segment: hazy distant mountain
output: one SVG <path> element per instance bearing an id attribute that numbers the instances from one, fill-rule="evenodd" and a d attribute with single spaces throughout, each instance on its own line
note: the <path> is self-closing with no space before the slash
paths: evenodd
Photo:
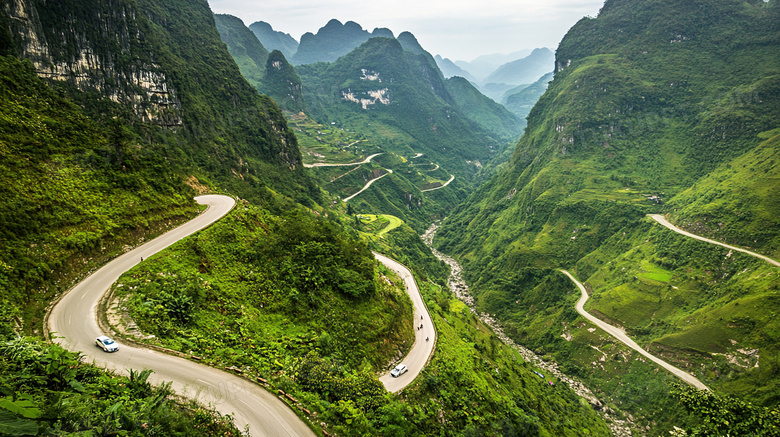
<path id="1" fill-rule="evenodd" d="M 427 53 L 422 47 L 414 35 L 407 31 L 403 31 L 397 38 L 401 45 L 404 50 L 411 52 L 415 54 L 422 54 Z"/>
<path id="2" fill-rule="evenodd" d="M 515 88 L 522 89 L 525 87 L 530 86 L 530 84 L 524 84 L 519 86 L 511 84 L 499 83 L 487 83 L 479 86 L 479 90 L 485 95 L 497 102 L 501 103 L 505 95 L 511 90 Z"/>
<path id="3" fill-rule="evenodd" d="M 485 78 L 502 65 L 528 56 L 532 52 L 531 48 L 518 51 L 507 54 L 495 54 L 483 55 L 469 62 L 465 61 L 455 61 L 454 63 L 459 67 L 467 71 L 480 80 Z"/>
<path id="4" fill-rule="evenodd" d="M 547 48 L 540 48 L 534 50 L 529 56 L 503 65 L 497 69 L 486 78 L 484 79 L 483 83 L 500 83 L 514 85 L 529 84 L 534 82 L 546 74 L 554 70 L 555 61 L 555 57 L 552 51 Z"/>
<path id="5" fill-rule="evenodd" d="M 549 82 L 553 80 L 554 73 L 550 72 L 529 86 L 522 85 L 508 91 L 504 95 L 501 102 L 507 109 L 522 119 L 526 118 L 535 104 L 548 88 Z"/>
<path id="6" fill-rule="evenodd" d="M 372 37 L 393 37 L 392 31 L 385 28 L 376 28 L 371 34 L 356 23 L 351 20 L 343 24 L 336 19 L 332 19 L 315 34 L 307 31 L 301 38 L 298 50 L 292 58 L 292 63 L 296 65 L 307 64 L 323 61 L 332 62 L 356 48 Z"/>
<path id="7" fill-rule="evenodd" d="M 471 74 L 467 71 L 457 66 L 454 62 L 447 58 L 443 58 L 439 55 L 435 55 L 435 60 L 439 68 L 447 79 L 456 76 L 463 77 L 469 81 L 474 83 L 478 82 L 476 78 Z"/>
<path id="8" fill-rule="evenodd" d="M 376 28 L 372 31 L 371 36 L 374 37 L 382 37 L 395 38 L 395 37 L 393 33 L 390 29 L 386 28 Z"/>
<path id="9" fill-rule="evenodd" d="M 258 39 L 245 25 L 242 20 L 234 16 L 225 14 L 214 14 L 215 23 L 221 39 L 226 45 L 231 55 L 240 68 L 241 73 L 253 87 L 258 88 L 262 82 L 269 53 L 265 46 Z"/>
<path id="10" fill-rule="evenodd" d="M 279 50 L 284 54 L 286 58 L 290 58 L 296 53 L 299 43 L 289 34 L 274 30 L 270 24 L 262 21 L 258 21 L 250 25 L 249 28 L 255 34 L 257 38 L 268 51 Z"/>
<path id="11" fill-rule="evenodd" d="M 525 120 L 513 114 L 503 106 L 484 95 L 465 78 L 456 76 L 446 79 L 445 85 L 456 105 L 468 119 L 473 121 L 488 131 L 503 138 L 512 139 L 517 138 L 525 127 Z"/>

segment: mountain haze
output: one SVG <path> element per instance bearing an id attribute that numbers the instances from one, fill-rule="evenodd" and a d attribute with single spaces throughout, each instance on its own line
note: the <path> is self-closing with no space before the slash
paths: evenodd
<path id="1" fill-rule="evenodd" d="M 271 51 L 278 50 L 284 54 L 285 58 L 289 59 L 294 56 L 298 48 L 298 42 L 290 35 L 286 33 L 275 31 L 270 24 L 262 21 L 258 21 L 249 25 L 249 29 L 253 32 L 264 47 Z"/>
<path id="2" fill-rule="evenodd" d="M 371 33 L 365 30 L 358 24 L 352 21 L 348 21 L 344 24 L 333 18 L 315 34 L 308 32 L 302 35 L 298 49 L 292 59 L 293 65 L 308 64 L 319 62 L 332 62 L 354 49 L 372 37 L 392 37 L 392 33 L 388 29 L 380 28 L 376 29 Z"/>
<path id="3" fill-rule="evenodd" d="M 555 56 L 548 48 L 541 48 L 535 49 L 526 57 L 502 65 L 484 79 L 482 83 L 500 83 L 512 85 L 530 84 L 535 82 L 544 75 L 554 70 Z"/>
<path id="4" fill-rule="evenodd" d="M 438 66 L 446 78 L 450 78 L 454 76 L 462 77 L 466 79 L 471 82 L 477 82 L 476 78 L 467 71 L 459 67 L 448 58 L 443 58 L 439 55 L 435 55 L 435 60 Z"/>

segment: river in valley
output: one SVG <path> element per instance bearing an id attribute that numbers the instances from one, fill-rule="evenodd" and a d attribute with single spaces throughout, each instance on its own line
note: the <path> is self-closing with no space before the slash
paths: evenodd
<path id="1" fill-rule="evenodd" d="M 448 286 L 455 296 L 467 305 L 470 309 L 482 322 L 491 327 L 496 336 L 506 344 L 515 349 L 525 360 L 555 376 L 559 380 L 565 383 L 578 395 L 584 399 L 603 415 L 614 437 L 627 437 L 632 435 L 629 425 L 630 421 L 617 418 L 616 413 L 595 396 L 593 392 L 580 381 L 561 372 L 555 362 L 544 360 L 532 351 L 517 343 L 506 335 L 500 323 L 493 315 L 477 312 L 474 299 L 470 294 L 467 285 L 462 276 L 462 269 L 459 263 L 453 258 L 440 252 L 433 247 L 433 239 L 440 223 L 435 221 L 420 237 L 437 258 L 445 262 L 450 268 L 450 275 L 448 279 Z"/>

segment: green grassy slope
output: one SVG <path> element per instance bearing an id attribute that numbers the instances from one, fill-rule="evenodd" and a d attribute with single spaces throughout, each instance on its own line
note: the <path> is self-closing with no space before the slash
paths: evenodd
<path id="1" fill-rule="evenodd" d="M 711 320 L 692 316 L 722 302 L 759 302 L 766 315 L 775 311 L 773 281 L 746 274 L 756 268 L 756 275 L 774 275 L 772 270 L 746 259 L 739 272 L 715 262 L 707 250 L 689 252 L 672 268 L 652 260 L 668 250 L 656 245 L 644 248 L 645 239 L 652 243 L 660 231 L 647 226 L 645 213 L 669 211 L 676 222 L 699 230 L 705 224 L 714 236 L 775 253 L 778 227 L 772 225 L 778 174 L 773 159 L 777 146 L 772 133 L 780 116 L 777 73 L 780 69 L 777 3 L 731 1 L 704 4 L 656 1 L 636 5 L 625 1 L 608 1 L 597 19 L 585 18 L 567 33 L 557 53 L 559 70 L 549 88 L 531 112 L 528 127 L 507 167 L 483 186 L 445 222 L 436 239 L 443 251 L 458 254 L 481 308 L 500 314 L 520 341 L 550 352 L 569 368 L 605 391 L 615 374 L 626 375 L 630 367 L 617 363 L 611 374 L 596 365 L 587 347 L 594 338 L 585 334 L 568 342 L 559 337 L 566 324 L 579 323 L 573 315 L 561 318 L 575 300 L 571 284 L 560 283 L 555 268 L 577 266 L 594 291 L 593 307 L 604 318 L 633 328 L 673 361 L 679 360 L 715 388 L 770 406 L 777 402 L 760 387 L 774 387 L 775 333 L 772 323 L 756 337 L 735 338 L 737 347 L 722 335 L 712 339 L 716 346 L 701 347 L 693 332 L 708 332 Z M 629 411 L 668 426 L 675 423 L 674 407 L 659 387 L 658 395 L 637 400 L 630 393 L 617 391 L 611 395 Z M 713 353 L 731 353 L 738 349 L 760 349 L 763 371 L 723 363 L 724 358 Z M 671 312 L 659 298 L 678 296 L 685 309 Z M 765 316 L 747 309 L 744 316 L 759 326 Z M 697 278 L 674 290 L 668 281 L 693 276 Z M 718 294 L 707 290 L 725 280 L 731 291 Z M 651 374 L 638 375 L 642 384 L 657 381 Z M 740 315 L 731 303 L 725 313 Z M 652 196 L 661 197 L 661 204 L 647 198 Z M 765 383 L 757 384 L 757 375 L 763 375 Z"/>
<path id="2" fill-rule="evenodd" d="M 780 185 L 779 155 L 780 151 L 780 137 L 776 130 L 768 132 L 764 137 L 774 135 L 758 146 L 730 162 L 719 167 L 671 200 L 667 207 L 673 222 L 694 233 L 744 247 L 753 248 L 775 259 L 780 259 L 780 236 L 776 231 L 780 226 L 780 205 L 776 190 Z"/>
<path id="3" fill-rule="evenodd" d="M 397 40 L 386 38 L 373 38 L 332 64 L 317 64 L 297 67 L 303 81 L 311 118 L 325 126 L 355 133 L 356 140 L 360 140 L 361 157 L 370 154 L 366 145 L 374 146 L 370 150 L 386 152 L 378 161 L 394 173 L 381 183 L 390 190 L 377 193 L 373 190 L 374 199 L 361 195 L 356 200 L 361 203 L 358 213 L 389 213 L 401 217 L 420 233 L 434 217 L 442 217 L 441 212 L 457 203 L 481 165 L 501 150 L 504 146 L 467 117 L 447 90 L 444 80 L 431 57 L 425 53 L 415 54 L 405 51 Z M 418 191 L 445 183 L 452 174 L 456 176 L 455 182 L 440 192 L 422 193 Z M 311 131 L 306 135 L 328 141 L 317 128 L 317 136 Z M 364 104 L 348 100 L 345 96 L 358 100 L 365 99 L 374 103 Z M 383 100 L 375 99 L 369 93 L 385 93 Z M 355 193 L 363 185 L 354 185 L 349 189 Z M 409 209 L 410 199 L 415 200 Z M 318 175 L 323 169 L 316 169 Z"/>

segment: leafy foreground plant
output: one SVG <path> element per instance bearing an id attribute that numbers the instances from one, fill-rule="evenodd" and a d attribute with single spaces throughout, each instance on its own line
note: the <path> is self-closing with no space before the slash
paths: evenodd
<path id="1" fill-rule="evenodd" d="M 0 435 L 20 436 L 35 435 L 130 436 L 153 435 L 184 436 L 241 436 L 241 432 L 233 426 L 231 418 L 188 401 L 176 398 L 169 385 L 154 388 L 147 380 L 152 371 L 130 371 L 129 377 L 117 376 L 82 362 L 80 354 L 67 351 L 55 344 L 47 345 L 32 338 L 16 338 L 0 345 Z"/>
<path id="2" fill-rule="evenodd" d="M 684 408 L 703 419 L 701 425 L 687 430 L 676 428 L 672 434 L 678 436 L 780 436 L 780 408 L 771 408 L 756 406 L 748 402 L 729 396 L 720 396 L 710 392 L 698 390 L 675 382 L 671 393 L 676 397 Z"/>

